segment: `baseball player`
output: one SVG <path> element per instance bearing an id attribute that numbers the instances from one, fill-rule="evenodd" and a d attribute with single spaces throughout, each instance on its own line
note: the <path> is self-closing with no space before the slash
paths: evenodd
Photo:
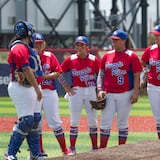
<path id="1" fill-rule="evenodd" d="M 152 32 L 150 33 L 154 35 L 155 42 L 154 44 L 149 46 L 144 52 L 141 57 L 141 59 L 143 67 L 143 72 L 146 74 L 148 83 L 147 86 L 147 91 L 150 102 L 152 109 L 153 114 L 156 122 L 157 133 L 159 140 L 160 138 L 160 111 L 159 107 L 160 101 L 160 24 L 158 25 L 156 25 Z"/>
<path id="2" fill-rule="evenodd" d="M 66 144 L 64 132 L 62 126 L 62 122 L 60 119 L 59 113 L 58 94 L 56 89 L 55 80 L 56 79 L 57 79 L 62 72 L 61 66 L 60 65 L 57 59 L 53 53 L 49 51 L 45 51 L 46 46 L 46 42 L 42 34 L 38 33 L 35 33 L 33 37 L 34 37 L 35 47 L 34 47 L 38 54 L 39 54 L 41 62 L 43 73 L 41 84 L 42 90 L 43 99 L 42 104 L 42 108 L 46 117 L 49 127 L 52 128 L 56 138 L 59 144 L 62 151 L 63 155 L 72 155 L 72 154 L 71 150 L 66 147 Z M 42 144 L 42 137 L 40 142 L 41 152 L 44 152 Z"/>
<path id="3" fill-rule="evenodd" d="M 82 108 L 83 104 L 87 113 L 89 132 L 93 150 L 97 149 L 97 117 L 96 110 L 92 109 L 91 107 L 90 100 L 96 100 L 96 74 L 98 74 L 100 63 L 99 59 L 94 55 L 90 54 L 88 51 L 88 41 L 86 37 L 84 36 L 78 36 L 75 40 L 74 45 L 75 43 L 75 48 L 77 49 L 77 53 L 73 54 L 68 57 L 63 61 L 61 66 L 64 73 L 69 72 L 70 72 L 72 85 L 71 83 L 72 88 L 75 92 L 75 94 L 73 95 L 69 95 L 68 97 L 70 113 L 70 147 L 73 153 L 76 153 L 76 142 L 78 134 L 78 129 Z"/>
<path id="4" fill-rule="evenodd" d="M 132 104 L 137 102 L 138 98 L 139 84 L 140 74 L 142 67 L 139 59 L 137 55 L 132 51 L 127 48 L 127 40 L 128 38 L 127 33 L 122 30 L 117 30 L 108 38 L 112 39 L 113 43 L 114 49 L 106 53 L 103 57 L 101 63 L 101 68 L 98 77 L 97 81 L 98 97 L 102 98 L 103 94 L 107 92 L 107 96 L 106 107 L 102 111 L 100 123 L 100 148 L 104 148 L 108 146 L 107 145 L 110 134 L 111 127 L 112 123 L 115 113 L 117 113 L 117 125 L 119 132 L 119 145 L 125 144 L 127 139 L 128 133 L 128 119 Z"/>
<path id="5" fill-rule="evenodd" d="M 39 127 L 39 123 L 41 119 L 41 113 L 40 115 L 41 107 L 42 94 L 38 84 L 35 77 L 42 76 L 42 72 L 39 59 L 38 58 L 36 52 L 32 49 L 33 45 L 33 37 L 34 29 L 33 25 L 28 22 L 24 21 L 20 21 L 16 23 L 14 29 L 15 35 L 10 44 L 10 51 L 8 59 L 8 62 L 10 66 L 10 74 L 11 80 L 8 86 L 8 92 L 10 97 L 15 105 L 18 117 L 18 121 L 13 128 L 13 131 L 11 135 L 9 144 L 7 152 L 5 155 L 5 160 L 17 160 L 16 154 L 20 147 L 24 139 L 26 138 L 29 148 L 33 155 L 32 159 L 37 159 L 41 157 L 43 159 L 40 153 L 39 144 L 39 132 L 38 134 Z"/>

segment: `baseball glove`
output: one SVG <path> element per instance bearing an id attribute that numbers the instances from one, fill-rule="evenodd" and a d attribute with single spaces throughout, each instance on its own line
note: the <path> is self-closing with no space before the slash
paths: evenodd
<path id="1" fill-rule="evenodd" d="M 15 75 L 14 73 L 16 81 L 21 85 L 25 87 L 31 87 L 31 85 L 27 79 L 26 80 L 25 76 L 22 71 L 19 70 L 15 70 Z"/>
<path id="2" fill-rule="evenodd" d="M 147 94 L 147 77 L 145 76 L 143 80 L 142 82 L 141 80 L 139 91 L 139 95 L 142 96 L 143 96 Z"/>
<path id="3" fill-rule="evenodd" d="M 104 98 L 96 101 L 90 100 L 90 103 L 92 107 L 92 109 L 101 110 L 103 110 L 105 108 L 106 104 L 106 97 L 108 96 L 104 96 Z"/>

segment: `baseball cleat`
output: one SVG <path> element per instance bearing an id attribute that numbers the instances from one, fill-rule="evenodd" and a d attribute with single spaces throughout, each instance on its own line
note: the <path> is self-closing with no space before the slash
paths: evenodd
<path id="1" fill-rule="evenodd" d="M 18 160 L 16 156 L 12 155 L 8 155 L 6 152 L 5 156 L 5 160 Z"/>
<path id="2" fill-rule="evenodd" d="M 63 152 L 64 157 L 66 155 L 70 156 L 74 154 L 73 153 L 71 149 L 67 149 L 67 150 Z"/>

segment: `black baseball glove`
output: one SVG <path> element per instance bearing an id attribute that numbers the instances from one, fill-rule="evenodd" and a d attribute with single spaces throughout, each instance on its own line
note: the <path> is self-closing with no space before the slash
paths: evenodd
<path id="1" fill-rule="evenodd" d="M 101 99 L 96 101 L 92 100 L 90 100 L 90 103 L 92 107 L 92 109 L 101 110 L 103 110 L 105 108 L 106 104 L 106 97 L 107 97 L 105 94 L 104 98 Z"/>

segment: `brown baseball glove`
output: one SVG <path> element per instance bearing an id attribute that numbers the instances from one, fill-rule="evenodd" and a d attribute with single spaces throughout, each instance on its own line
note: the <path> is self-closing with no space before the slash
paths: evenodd
<path id="1" fill-rule="evenodd" d="M 27 79 L 26 80 L 25 76 L 22 71 L 18 70 L 15 70 L 15 77 L 17 82 L 21 85 L 25 87 L 31 87 L 31 85 Z"/>
<path id="2" fill-rule="evenodd" d="M 90 100 L 90 103 L 92 107 L 92 109 L 101 110 L 103 110 L 105 108 L 106 104 L 106 97 L 108 96 L 104 96 L 104 98 L 96 101 L 92 100 Z"/>

